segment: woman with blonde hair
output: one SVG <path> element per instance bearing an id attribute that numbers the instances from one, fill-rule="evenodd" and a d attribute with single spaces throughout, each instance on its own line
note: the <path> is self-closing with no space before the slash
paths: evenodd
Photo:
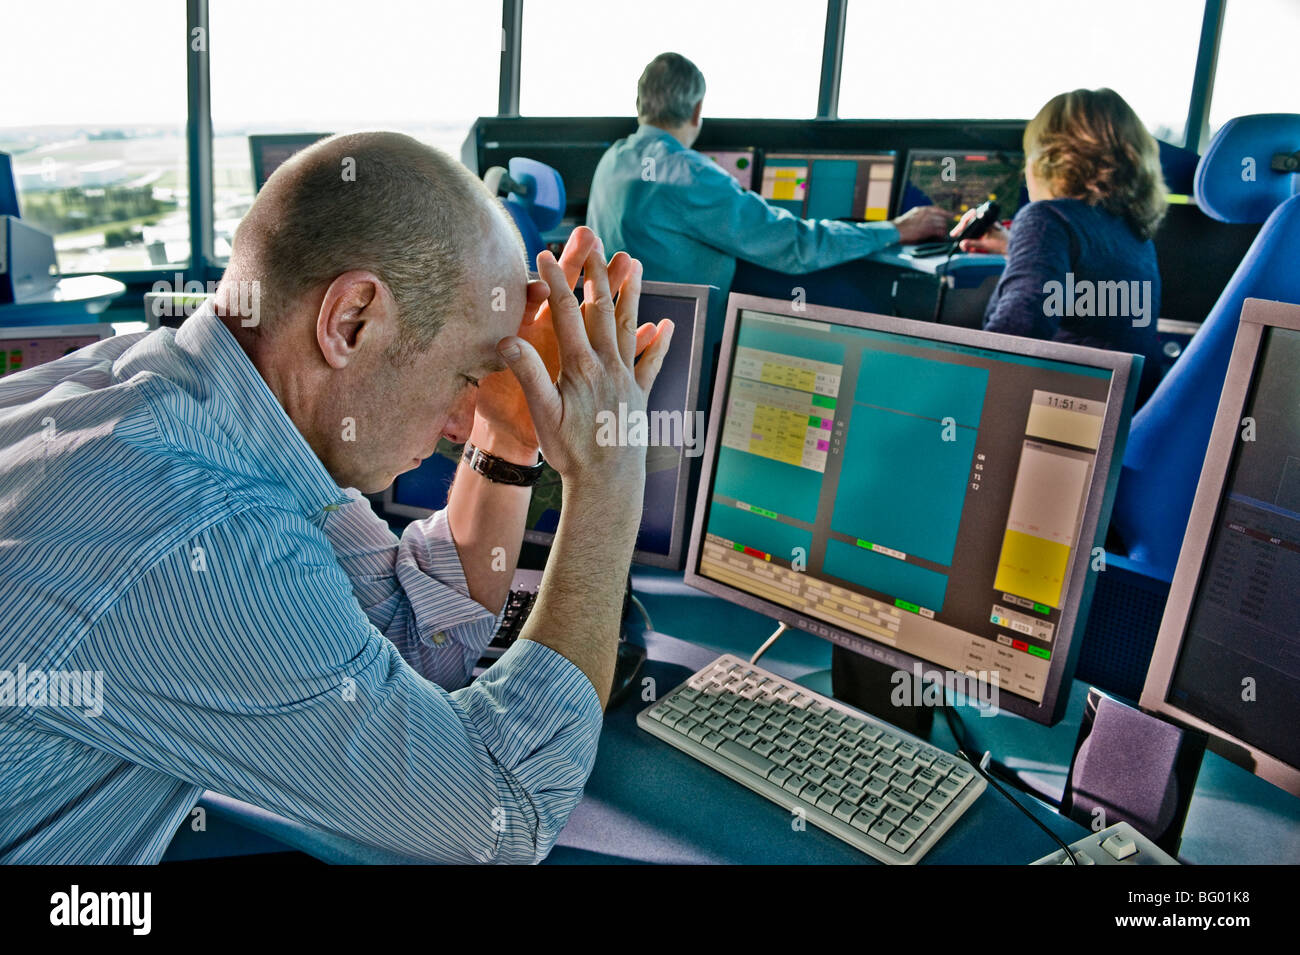
<path id="1" fill-rule="evenodd" d="M 1156 332 L 1160 301 L 1160 279 L 1152 240 L 1166 209 L 1166 194 L 1156 142 L 1127 103 L 1115 91 L 1104 89 L 1066 92 L 1051 99 L 1025 128 L 1024 146 L 1029 203 L 1020 209 L 1009 231 L 998 225 L 981 238 L 961 242 L 962 250 L 1005 253 L 1008 264 L 987 306 L 983 323 L 986 330 L 1138 353 L 1146 358 L 1137 401 L 1142 404 L 1158 382 L 1160 357 Z"/>

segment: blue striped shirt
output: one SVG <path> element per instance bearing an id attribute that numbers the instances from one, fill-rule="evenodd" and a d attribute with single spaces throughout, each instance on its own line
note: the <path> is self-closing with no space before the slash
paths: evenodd
<path id="1" fill-rule="evenodd" d="M 339 489 L 220 319 L 204 308 L 179 328 L 112 338 L 0 381 L 0 861 L 15 863 L 155 863 L 206 788 L 383 849 L 428 861 L 535 861 L 545 857 L 579 798 L 593 764 L 602 720 L 598 697 L 584 674 L 562 655 L 536 642 L 520 641 L 477 681 L 465 684 L 498 619 L 471 598 L 444 512 L 409 526 L 399 541 L 356 491 Z M 67 673 L 102 677 L 102 707 L 61 705 L 37 684 Z"/>

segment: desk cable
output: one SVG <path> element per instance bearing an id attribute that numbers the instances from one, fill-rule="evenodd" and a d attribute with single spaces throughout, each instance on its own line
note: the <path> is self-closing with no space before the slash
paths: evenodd
<path id="1" fill-rule="evenodd" d="M 778 627 L 750 658 L 749 663 L 755 665 L 763 655 L 787 630 L 788 626 L 784 623 L 780 623 Z"/>
<path id="2" fill-rule="evenodd" d="M 1019 773 L 997 760 L 991 758 L 991 754 L 986 753 L 985 763 L 989 771 L 998 776 L 1001 780 L 1028 795 L 1059 809 L 1060 800 L 1028 783 Z M 977 743 L 967 734 L 965 724 L 952 705 L 944 704 L 941 710 L 958 747 L 969 752 L 981 751 Z"/>
<path id="3" fill-rule="evenodd" d="M 1058 845 L 1073 865 L 1079 865 L 1077 861 L 1067 845 L 1053 832 L 1033 815 L 1030 811 L 997 782 L 995 778 L 986 769 L 990 761 L 990 754 L 986 751 L 982 758 L 977 759 L 973 757 L 963 748 L 959 748 L 956 753 L 964 760 L 995 789 L 1020 810 Z"/>

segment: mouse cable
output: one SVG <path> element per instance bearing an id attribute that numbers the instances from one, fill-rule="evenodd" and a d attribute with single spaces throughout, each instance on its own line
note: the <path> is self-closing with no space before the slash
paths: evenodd
<path id="1" fill-rule="evenodd" d="M 971 765 L 974 770 L 1009 801 L 1024 813 L 1027 817 L 1056 843 L 1073 865 L 1079 865 L 1070 849 L 1059 837 L 1040 821 L 1022 804 L 1000 785 L 992 775 L 985 770 L 991 756 L 986 751 L 982 758 L 977 760 L 971 757 L 965 749 L 959 748 L 956 754 Z"/>
<path id="2" fill-rule="evenodd" d="M 780 623 L 776 629 L 751 657 L 749 661 L 750 664 L 757 664 L 758 661 L 777 640 L 789 629 L 786 623 Z"/>
<path id="3" fill-rule="evenodd" d="M 997 760 L 989 758 L 986 762 L 990 772 L 994 773 L 1004 782 L 1025 793 L 1059 810 L 1060 800 L 1030 784 L 1020 773 Z M 967 733 L 964 721 L 952 706 L 945 703 L 941 708 L 946 721 L 959 748 L 969 751 L 976 751 L 980 749 Z"/>
<path id="4" fill-rule="evenodd" d="M 640 599 L 633 593 L 631 593 L 631 603 L 638 611 L 642 618 L 647 631 L 654 631 L 654 626 L 646 608 Z"/>
<path id="5" fill-rule="evenodd" d="M 939 286 L 937 291 L 935 308 L 932 321 L 939 324 L 946 292 L 950 278 L 948 271 L 951 260 L 959 247 L 959 241 L 951 244 L 943 265 L 943 272 L 941 276 L 936 269 L 936 274 L 939 279 Z"/>

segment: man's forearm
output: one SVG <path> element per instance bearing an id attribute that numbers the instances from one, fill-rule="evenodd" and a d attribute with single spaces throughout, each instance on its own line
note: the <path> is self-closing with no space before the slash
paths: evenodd
<path id="1" fill-rule="evenodd" d="M 537 601 L 519 638 L 540 642 L 565 656 L 585 673 L 598 694 L 602 708 L 606 707 L 612 684 L 627 574 L 641 514 L 640 499 L 643 492 L 638 488 L 635 500 L 611 501 L 604 490 L 592 493 L 566 487 L 561 517 Z"/>
<path id="2" fill-rule="evenodd" d="M 507 596 L 518 560 L 532 492 L 531 488 L 494 483 L 472 469 L 463 460 L 458 467 L 447 505 L 447 516 L 471 597 L 493 613 L 499 613 Z M 499 438 L 489 437 L 476 428 L 470 440 L 484 450 L 519 464 L 535 463 L 537 451 Z"/>

